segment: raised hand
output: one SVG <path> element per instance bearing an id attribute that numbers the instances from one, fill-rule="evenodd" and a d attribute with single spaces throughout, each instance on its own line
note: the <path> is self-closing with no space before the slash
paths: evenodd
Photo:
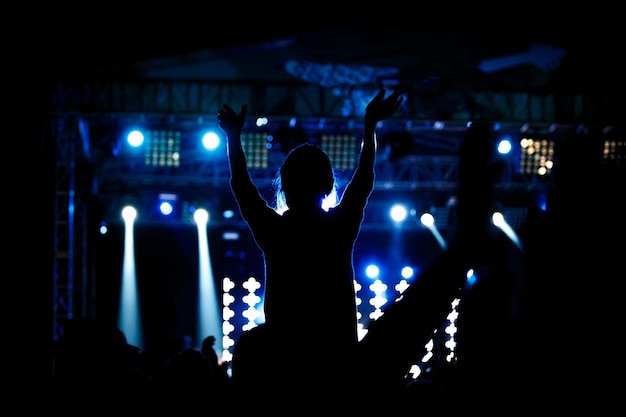
<path id="1" fill-rule="evenodd" d="M 389 117 L 397 111 L 404 98 L 402 95 L 403 91 L 399 90 L 395 90 L 387 97 L 385 97 L 386 91 L 385 89 L 381 89 L 368 104 L 366 108 L 365 119 L 365 123 L 376 123 Z"/>
<path id="2" fill-rule="evenodd" d="M 238 135 L 241 131 L 244 124 L 247 111 L 247 105 L 245 104 L 243 105 L 239 114 L 237 114 L 228 104 L 223 104 L 223 106 L 218 112 L 217 117 L 219 121 L 219 126 L 226 134 L 231 135 Z"/>

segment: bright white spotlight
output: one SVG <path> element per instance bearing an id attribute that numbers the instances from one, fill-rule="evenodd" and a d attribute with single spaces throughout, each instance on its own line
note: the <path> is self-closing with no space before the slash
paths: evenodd
<path id="1" fill-rule="evenodd" d="M 393 221 L 397 222 L 401 222 L 405 220 L 408 215 L 408 212 L 405 206 L 398 204 L 397 204 L 393 206 L 392 207 L 390 211 L 390 215 Z"/>
<path id="2" fill-rule="evenodd" d="M 122 211 L 122 218 L 127 222 L 131 222 L 135 220 L 137 216 L 137 211 L 134 207 L 130 206 L 125 206 Z"/>
<path id="3" fill-rule="evenodd" d="M 426 212 L 422 214 L 420 218 L 420 221 L 424 226 L 429 228 L 433 226 L 434 224 L 434 216 L 430 213 Z"/>
<path id="4" fill-rule="evenodd" d="M 473 268 L 472 268 L 466 271 L 466 285 L 469 289 L 470 288 L 474 285 L 475 285 L 478 280 L 478 277 L 477 277 Z"/>
<path id="5" fill-rule="evenodd" d="M 506 224 L 506 222 L 502 213 L 500 212 L 494 212 L 492 215 L 492 221 L 495 226 L 500 227 L 501 227 Z"/>
<path id="6" fill-rule="evenodd" d="M 445 250 L 447 249 L 447 244 L 442 236 L 436 226 L 434 217 L 431 213 L 425 212 L 420 216 L 420 221 L 426 228 L 430 230 L 433 235 L 437 240 L 441 248 Z"/>
<path id="7" fill-rule="evenodd" d="M 521 241 L 515 231 L 508 223 L 501 212 L 494 212 L 492 215 L 492 220 L 493 224 L 504 232 L 518 248 L 522 249 Z"/>
<path id="8" fill-rule="evenodd" d="M 209 214 L 207 210 L 205 209 L 199 209 L 195 210 L 193 215 L 195 223 L 198 224 L 207 224 L 209 219 Z"/>
<path id="9" fill-rule="evenodd" d="M 368 265 L 366 268 L 366 276 L 370 278 L 375 278 L 379 276 L 380 271 L 377 265 Z"/>
<path id="10" fill-rule="evenodd" d="M 205 149 L 212 151 L 218 148 L 220 143 L 220 138 L 214 131 L 210 131 L 210 132 L 205 133 L 202 138 L 202 143 Z"/>
<path id="11" fill-rule="evenodd" d="M 136 147 L 140 146 L 143 144 L 144 140 L 144 136 L 142 132 L 138 130 L 132 130 L 127 136 L 127 141 L 131 146 Z"/>
<path id="12" fill-rule="evenodd" d="M 159 194 L 158 198 L 159 202 L 159 210 L 162 215 L 168 216 L 172 214 L 174 210 L 174 205 L 178 198 L 177 194 L 164 192 Z"/>
<path id="13" fill-rule="evenodd" d="M 504 155 L 509 154 L 512 150 L 512 145 L 511 141 L 509 137 L 504 137 L 499 141 L 497 146 L 497 150 L 499 154 Z"/>
<path id="14" fill-rule="evenodd" d="M 414 270 L 413 268 L 409 266 L 402 267 L 401 274 L 404 279 L 409 279 L 413 277 L 414 275 Z"/>
<path id="15" fill-rule="evenodd" d="M 171 202 L 167 201 L 164 201 L 160 203 L 159 208 L 161 213 L 166 216 L 172 214 L 173 210 L 173 206 Z"/>

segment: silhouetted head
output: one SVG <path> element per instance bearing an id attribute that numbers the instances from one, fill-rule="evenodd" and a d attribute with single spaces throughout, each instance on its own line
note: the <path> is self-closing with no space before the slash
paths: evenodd
<path id="1" fill-rule="evenodd" d="M 214 347 L 216 340 L 215 336 L 211 335 L 210 335 L 203 339 L 203 340 L 201 344 L 201 349 L 200 349 L 202 353 L 208 356 L 209 355 L 212 357 L 214 354 Z"/>
<path id="2" fill-rule="evenodd" d="M 214 335 L 210 335 L 204 338 L 201 345 L 204 347 L 212 347 L 214 346 L 216 341 L 216 337 Z"/>
<path id="3" fill-rule="evenodd" d="M 291 210 L 319 208 L 325 197 L 331 193 L 334 187 L 335 179 L 330 159 L 323 149 L 313 144 L 305 143 L 297 146 L 288 153 L 280 169 L 277 183 L 278 192 L 282 192 L 287 205 Z"/>
<path id="4" fill-rule="evenodd" d="M 484 121 L 478 121 L 471 124 L 467 130 L 459 146 L 457 201 L 457 227 L 464 230 L 460 234 L 467 236 L 488 230 L 491 226 L 491 215 L 495 207 L 495 187 L 503 169 L 503 161 L 496 155 L 496 137 L 493 133 L 491 123 Z"/>
<path id="5" fill-rule="evenodd" d="M 460 144 L 458 153 L 459 157 L 459 184 L 461 187 L 485 189 L 491 189 L 497 181 L 503 170 L 503 161 L 496 156 L 496 137 L 492 132 L 492 128 L 491 123 L 484 121 L 474 121 L 468 128 Z"/>

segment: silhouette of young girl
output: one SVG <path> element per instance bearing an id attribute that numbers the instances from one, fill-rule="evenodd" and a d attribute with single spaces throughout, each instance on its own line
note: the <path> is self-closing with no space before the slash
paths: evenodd
<path id="1" fill-rule="evenodd" d="M 384 89 L 379 91 L 367 106 L 364 118 L 364 136 L 357 166 L 338 203 L 331 207 L 324 207 L 323 202 L 335 189 L 335 176 L 329 157 L 319 146 L 309 143 L 301 144 L 289 152 L 280 168 L 276 183 L 279 196 L 285 200 L 286 211 L 278 210 L 266 203 L 249 175 L 240 136 L 245 120 L 248 105 L 243 105 L 239 114 L 225 103 L 218 113 L 219 126 L 227 135 L 229 164 L 231 172 L 230 185 L 242 215 L 264 257 L 265 274 L 264 301 L 265 324 L 260 326 L 265 328 L 274 354 L 289 362 L 294 372 L 310 376 L 310 372 L 333 372 L 333 361 L 339 361 L 354 348 L 357 342 L 357 319 L 354 286 L 353 249 L 364 217 L 364 210 L 373 189 L 375 176 L 376 137 L 375 132 L 377 123 L 389 117 L 397 110 L 403 99 L 400 91 L 393 91 L 387 97 Z M 278 351 L 280 342 L 286 343 L 287 352 Z M 233 361 L 233 377 L 236 378 L 236 357 Z M 300 371 L 294 361 L 304 367 Z"/>

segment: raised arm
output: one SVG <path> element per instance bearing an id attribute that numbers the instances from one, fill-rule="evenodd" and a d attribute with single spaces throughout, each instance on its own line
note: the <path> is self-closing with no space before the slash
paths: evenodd
<path id="1" fill-rule="evenodd" d="M 403 100 L 402 90 L 395 90 L 385 98 L 386 90 L 382 88 L 367 105 L 364 120 L 364 135 L 358 163 L 352 178 L 343 196 L 349 199 L 351 193 L 366 192 L 368 197 L 373 187 L 375 174 L 374 170 L 377 146 L 376 130 L 376 126 L 378 122 L 387 118 L 397 111 Z"/>
<path id="2" fill-rule="evenodd" d="M 243 105 L 239 115 L 229 105 L 225 104 L 218 112 L 219 127 L 227 134 L 227 151 L 229 164 L 231 175 L 231 182 L 246 182 L 251 181 L 247 167 L 245 154 L 241 142 L 241 131 L 243 127 L 247 110 L 247 105 Z"/>
<path id="3" fill-rule="evenodd" d="M 238 203 L 242 215 L 251 225 L 255 225 L 262 220 L 257 221 L 268 208 L 266 202 L 260 194 L 258 189 L 252 180 L 248 170 L 246 158 L 241 141 L 241 131 L 243 127 L 247 110 L 247 105 L 243 105 L 239 114 L 225 103 L 218 113 L 219 127 L 227 134 L 227 151 L 230 170 L 230 183 L 231 189 Z"/>
<path id="4" fill-rule="evenodd" d="M 379 121 L 386 119 L 395 113 L 398 109 L 403 100 L 402 91 L 398 90 L 393 91 L 389 96 L 385 98 L 386 90 L 382 88 L 373 99 L 367 104 L 364 120 L 364 137 L 360 156 L 359 167 L 364 166 L 366 169 L 373 168 L 375 161 L 375 156 L 377 148 L 376 133 L 376 126 Z"/>

